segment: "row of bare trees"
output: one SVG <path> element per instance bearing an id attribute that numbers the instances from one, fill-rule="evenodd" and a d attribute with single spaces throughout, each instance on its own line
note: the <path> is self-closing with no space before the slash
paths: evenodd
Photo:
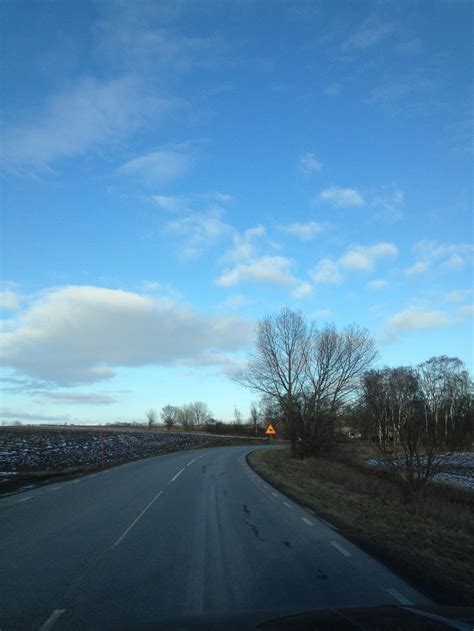
<path id="1" fill-rule="evenodd" d="M 365 435 L 375 439 L 383 455 L 383 463 L 401 482 L 407 497 L 417 494 L 435 474 L 459 457 L 455 454 L 461 449 L 471 447 L 474 427 L 474 412 L 472 382 L 460 359 L 441 356 L 434 357 L 415 367 L 384 368 L 370 371 L 363 376 L 361 396 L 352 418 L 355 428 Z"/>
<path id="2" fill-rule="evenodd" d="M 362 376 L 368 369 L 376 356 L 375 344 L 367 330 L 353 325 L 338 333 L 332 324 L 319 329 L 303 317 L 301 313 L 285 308 L 280 313 L 267 317 L 258 323 L 255 349 L 246 367 L 236 377 L 237 382 L 263 395 L 280 413 L 291 445 L 292 456 L 304 457 L 325 448 L 333 442 L 338 414 L 354 397 Z"/>
<path id="3" fill-rule="evenodd" d="M 302 458 L 326 451 L 334 444 L 338 430 L 343 425 L 371 438 L 380 448 L 384 463 L 402 483 L 408 496 L 419 491 L 455 451 L 472 445 L 474 427 L 472 382 L 462 362 L 458 358 L 435 357 L 415 367 L 373 369 L 372 365 L 377 355 L 374 342 L 367 330 L 352 325 L 338 332 L 332 324 L 320 328 L 305 319 L 300 312 L 284 309 L 277 314 L 267 317 L 257 324 L 255 349 L 245 368 L 236 377 L 237 382 L 261 394 L 266 418 L 280 422 L 291 443 L 292 456 Z"/>

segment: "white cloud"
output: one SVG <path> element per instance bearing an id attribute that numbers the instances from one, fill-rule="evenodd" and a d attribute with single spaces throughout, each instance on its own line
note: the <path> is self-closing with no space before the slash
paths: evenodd
<path id="1" fill-rule="evenodd" d="M 405 269 L 405 274 L 408 276 L 413 276 L 424 273 L 429 269 L 430 265 L 431 264 L 427 261 L 418 261 L 408 268 Z"/>
<path id="2" fill-rule="evenodd" d="M 302 299 L 310 296 L 313 292 L 313 288 L 311 284 L 307 282 L 301 282 L 291 293 L 292 296 L 298 299 Z"/>
<path id="3" fill-rule="evenodd" d="M 323 93 L 327 96 L 338 96 L 341 92 L 342 90 L 342 86 L 338 83 L 332 83 L 330 84 L 324 88 Z"/>
<path id="4" fill-rule="evenodd" d="M 389 320 L 388 325 L 389 330 L 393 333 L 397 333 L 401 331 L 422 330 L 426 330 L 441 327 L 450 323 L 449 319 L 443 312 L 436 310 L 426 310 L 414 308 L 408 308 L 396 314 Z"/>
<path id="5" fill-rule="evenodd" d="M 448 243 L 441 243 L 437 241 L 429 240 L 423 240 L 416 243 L 413 248 L 417 259 L 414 264 L 405 270 L 405 275 L 410 276 L 420 274 L 436 268 L 440 271 L 449 271 L 462 269 L 472 262 L 474 247 L 472 244 L 462 243 L 458 244 Z"/>
<path id="6" fill-rule="evenodd" d="M 164 195 L 153 195 L 151 198 L 160 208 L 168 212 L 173 213 L 178 213 L 186 211 L 189 209 L 189 204 L 187 196 L 174 195 L 176 196 Z"/>
<path id="7" fill-rule="evenodd" d="M 257 225 L 244 231 L 243 234 L 235 233 L 233 236 L 233 246 L 220 258 L 220 263 L 233 262 L 237 262 L 256 257 L 256 254 L 259 244 L 263 242 L 268 243 L 267 233 L 265 227 L 261 225 Z"/>
<path id="8" fill-rule="evenodd" d="M 183 213 L 191 211 L 193 207 L 200 203 L 215 203 L 219 205 L 226 205 L 233 201 L 233 197 L 228 194 L 214 191 L 203 193 L 196 193 L 184 195 L 152 195 L 151 198 L 159 207 L 168 212 L 173 213 Z"/>
<path id="9" fill-rule="evenodd" d="M 470 318 L 474 317 L 474 304 L 469 304 L 460 307 L 456 310 L 456 314 L 460 317 L 464 319 L 465 318 Z"/>
<path id="10" fill-rule="evenodd" d="M 244 281 L 249 281 L 263 283 L 269 283 L 277 285 L 294 285 L 296 281 L 295 277 L 291 274 L 292 263 L 289 259 L 279 256 L 263 256 L 244 263 L 237 264 L 232 268 L 225 270 L 219 277 L 216 282 L 219 285 L 225 287 L 233 286 Z"/>
<path id="11" fill-rule="evenodd" d="M 64 415 L 56 416 L 54 415 L 46 415 L 41 412 L 36 413 L 31 411 L 27 412 L 20 409 L 14 409 L 4 406 L 0 406 L 0 418 L 24 421 L 57 421 L 62 422 L 70 420 L 70 415 Z"/>
<path id="12" fill-rule="evenodd" d="M 342 270 L 369 272 L 373 271 L 376 263 L 381 259 L 392 258 L 398 255 L 398 248 L 394 244 L 387 242 L 382 242 L 369 246 L 353 246 L 346 251 L 339 259 L 335 260 L 328 258 L 322 259 L 309 273 L 314 282 L 318 284 L 340 284 L 343 280 Z M 380 289 L 385 281 L 373 281 L 369 288 L 375 289 L 376 288 Z"/>
<path id="13" fill-rule="evenodd" d="M 182 237 L 178 247 L 178 256 L 185 260 L 195 260 L 208 248 L 215 244 L 222 238 L 234 234 L 234 229 L 222 220 L 222 212 L 218 207 L 201 213 L 197 212 L 193 212 L 183 217 L 166 222 L 161 230 L 164 235 Z"/>
<path id="14" fill-rule="evenodd" d="M 194 153 L 189 143 L 182 143 L 154 151 L 134 158 L 119 167 L 118 173 L 130 176 L 136 176 L 150 184 L 161 185 L 169 182 L 184 175 L 193 166 L 195 159 Z M 168 211 L 170 203 L 172 204 L 171 198 L 166 198 L 157 196 L 156 203 L 168 203 Z"/>
<path id="15" fill-rule="evenodd" d="M 377 279 L 375 280 L 369 281 L 367 284 L 367 288 L 371 290 L 375 290 L 376 291 L 384 289 L 388 286 L 388 281 L 381 279 Z"/>
<path id="16" fill-rule="evenodd" d="M 373 270 L 377 260 L 381 259 L 395 257 L 398 253 L 398 249 L 394 244 L 386 242 L 382 242 L 369 246 L 356 246 L 349 249 L 339 260 L 339 264 L 345 269 L 369 272 Z"/>
<path id="17" fill-rule="evenodd" d="M 0 291 L 0 309 L 9 310 L 13 311 L 18 309 L 20 305 L 20 298 L 17 293 L 7 289 L 7 290 Z"/>
<path id="18" fill-rule="evenodd" d="M 356 189 L 350 188 L 344 188 L 336 186 L 332 186 L 320 192 L 320 199 L 328 202 L 337 207 L 348 207 L 352 206 L 359 207 L 363 206 L 365 202 L 363 197 Z"/>
<path id="19" fill-rule="evenodd" d="M 297 223 L 299 222 L 279 226 L 280 230 L 289 234 L 304 241 L 313 239 L 317 236 L 324 230 L 325 226 L 322 224 L 315 222 L 311 221 L 304 223 Z"/>
<path id="20" fill-rule="evenodd" d="M 444 298 L 447 302 L 456 303 L 462 302 L 468 298 L 472 295 L 473 291 L 472 289 L 466 289 L 462 290 L 456 290 L 449 292 L 445 294 Z"/>
<path id="21" fill-rule="evenodd" d="M 81 79 L 70 89 L 52 97 L 34 120 L 30 123 L 20 123 L 5 130 L 4 137 L 3 159 L 7 167 L 17 172 L 48 169 L 56 160 L 78 155 L 82 155 L 107 143 L 115 143 L 145 125 L 152 116 L 154 123 L 177 103 L 150 96 L 143 84 L 130 76 L 105 82 L 100 82 L 92 78 Z"/>
<path id="22" fill-rule="evenodd" d="M 320 172 L 322 168 L 322 163 L 316 159 L 315 154 L 310 152 L 307 152 L 301 156 L 299 160 L 299 167 L 302 173 L 306 175 L 311 175 L 311 174 Z"/>
<path id="23" fill-rule="evenodd" d="M 46 391 L 38 394 L 43 398 L 48 399 L 55 403 L 61 404 L 84 405 L 108 405 L 116 403 L 117 399 L 113 396 L 109 394 L 101 393 L 69 392 L 62 392 Z"/>
<path id="24" fill-rule="evenodd" d="M 370 205 L 376 209 L 376 217 L 380 218 L 386 221 L 393 222 L 399 220 L 403 217 L 403 210 L 405 203 L 405 197 L 404 192 L 395 185 L 381 187 L 370 192 Z"/>
<path id="25" fill-rule="evenodd" d="M 390 36 L 391 36 L 395 29 L 395 22 L 383 21 L 375 14 L 371 14 L 366 18 L 342 44 L 342 49 L 344 52 L 355 51 L 364 51 L 377 45 Z"/>
<path id="26" fill-rule="evenodd" d="M 342 275 L 336 262 L 330 259 L 326 258 L 320 261 L 309 273 L 310 277 L 318 284 L 340 284 L 343 279 Z"/>
<path id="27" fill-rule="evenodd" d="M 228 296 L 221 306 L 224 309 L 236 310 L 243 306 L 250 304 L 252 301 L 247 297 L 240 294 L 235 294 Z"/>
<path id="28" fill-rule="evenodd" d="M 310 317 L 316 319 L 328 317 L 332 315 L 332 310 L 329 308 L 324 308 L 319 310 L 318 310 L 310 314 Z"/>
<path id="29" fill-rule="evenodd" d="M 118 366 L 132 366 L 178 364 L 188 361 L 199 363 L 207 352 L 228 353 L 240 349 L 247 343 L 251 330 L 251 323 L 241 318 L 226 316 L 215 317 L 197 314 L 190 310 L 176 306 L 170 300 L 149 297 L 129 292 L 89 286 L 69 286 L 42 293 L 22 314 L 14 329 L 3 334 L 0 339 L 4 364 L 20 373 L 64 386 L 96 382 L 113 377 Z"/>

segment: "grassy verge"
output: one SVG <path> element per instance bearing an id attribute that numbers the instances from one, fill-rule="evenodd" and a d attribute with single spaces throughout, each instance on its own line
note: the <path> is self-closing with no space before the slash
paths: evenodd
<path id="1" fill-rule="evenodd" d="M 369 552 L 440 604 L 451 605 L 471 605 L 474 601 L 474 538 L 465 514 L 458 528 L 451 526 L 457 520 L 451 516 L 451 522 L 447 522 L 442 511 L 439 518 L 407 507 L 391 492 L 383 492 L 385 481 L 365 485 L 359 480 L 355 486 L 349 475 L 342 476 L 340 468 L 348 465 L 337 463 L 333 471 L 329 471 L 329 466 L 320 468 L 316 459 L 301 461 L 290 459 L 288 450 L 256 450 L 249 455 L 248 460 L 253 469 L 271 484 L 296 501 L 308 507 L 340 529 L 341 533 Z M 366 472 L 367 481 L 371 474 Z M 453 503 L 454 512 L 457 506 Z"/>

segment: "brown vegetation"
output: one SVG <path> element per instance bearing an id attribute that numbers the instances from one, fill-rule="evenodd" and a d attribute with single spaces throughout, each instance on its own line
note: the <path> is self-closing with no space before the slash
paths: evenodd
<path id="1" fill-rule="evenodd" d="M 399 485 L 385 473 L 369 469 L 347 452 L 335 454 L 330 458 L 309 458 L 303 461 L 290 458 L 288 450 L 254 451 L 249 457 L 249 462 L 258 473 L 277 488 L 335 525 L 348 537 L 379 558 L 442 604 L 465 605 L 474 603 L 474 494 L 466 491 L 428 485 L 417 503 L 407 505 L 403 500 L 403 492 Z"/>

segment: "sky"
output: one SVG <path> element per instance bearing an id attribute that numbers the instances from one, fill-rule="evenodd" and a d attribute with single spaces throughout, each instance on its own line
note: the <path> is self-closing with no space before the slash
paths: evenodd
<path id="1" fill-rule="evenodd" d="M 1 120 L 1 332 L 0 420 L 103 422 L 145 420 L 145 410 L 202 399 L 218 419 L 231 420 L 236 405 L 245 418 L 256 395 L 231 380 L 251 350 L 257 321 L 287 305 L 323 326 L 331 321 L 340 329 L 354 322 L 369 329 L 378 344 L 378 366 L 414 365 L 438 354 L 460 357 L 472 372 L 473 260 L 472 3 L 467 0 L 424 2 L 243 1 L 77 2 L 5 0 L 2 4 Z"/>

